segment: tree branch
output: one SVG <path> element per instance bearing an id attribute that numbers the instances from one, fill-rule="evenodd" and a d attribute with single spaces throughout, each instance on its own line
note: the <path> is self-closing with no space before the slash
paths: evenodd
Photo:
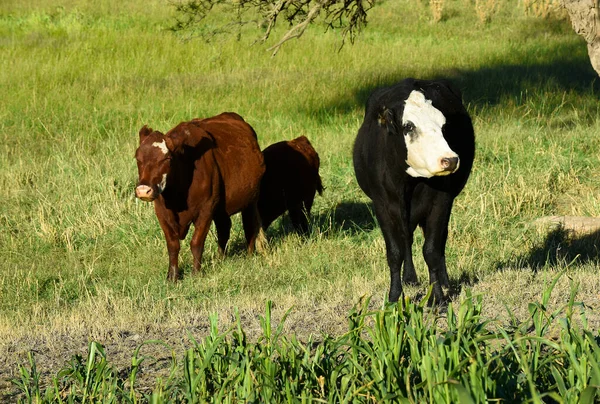
<path id="1" fill-rule="evenodd" d="M 355 37 L 362 27 L 367 24 L 367 11 L 374 6 L 376 0 L 180 0 L 175 6 L 177 16 L 175 24 L 171 27 L 171 31 L 180 32 L 195 33 L 208 41 L 216 35 L 231 33 L 232 27 L 237 27 L 239 38 L 241 31 L 241 27 L 251 22 L 256 23 L 265 30 L 258 41 L 266 42 L 272 34 L 278 20 L 283 18 L 291 26 L 274 45 L 268 48 L 274 56 L 287 41 L 301 37 L 308 27 L 320 18 L 327 29 L 342 29 L 342 46 L 348 36 L 352 43 Z M 208 21 L 208 17 L 215 14 L 236 16 L 236 19 L 211 25 Z M 255 19 L 249 20 L 242 17 L 248 13 Z"/>
<path id="2" fill-rule="evenodd" d="M 304 20 L 293 27 L 287 31 L 285 35 L 280 39 L 278 43 L 268 49 L 269 51 L 273 50 L 272 56 L 275 56 L 283 44 L 289 40 L 301 37 L 310 23 L 318 16 L 321 9 L 321 4 L 315 4 L 309 12 Z"/>

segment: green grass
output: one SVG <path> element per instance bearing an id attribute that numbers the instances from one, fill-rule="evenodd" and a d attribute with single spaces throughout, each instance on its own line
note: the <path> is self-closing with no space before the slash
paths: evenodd
<path id="1" fill-rule="evenodd" d="M 542 294 L 544 284 L 563 271 L 580 285 L 578 299 L 592 308 L 587 316 L 592 328 L 598 328 L 598 235 L 571 240 L 528 226 L 537 217 L 561 214 L 600 216 L 598 164 L 599 134 L 598 80 L 589 63 L 585 45 L 563 18 L 539 19 L 525 15 L 522 9 L 504 1 L 489 25 L 479 25 L 472 4 L 463 0 L 448 0 L 444 21 L 433 25 L 427 6 L 417 1 L 387 1 L 372 10 L 369 25 L 354 44 L 339 49 L 339 36 L 316 25 L 299 40 L 288 42 L 275 58 L 255 41 L 257 32 L 250 29 L 240 42 L 224 38 L 208 44 L 181 40 L 167 30 L 172 21 L 172 7 L 161 1 L 140 2 L 31 0 L 3 2 L 0 8 L 0 147 L 0 258 L 0 350 L 21 361 L 32 348 L 52 347 L 60 357 L 64 339 L 108 341 L 122 329 L 148 337 L 206 329 L 210 312 L 234 323 L 234 308 L 239 308 L 249 335 L 257 336 L 257 317 L 268 301 L 274 301 L 273 319 L 281 319 L 288 308 L 293 307 L 283 329 L 302 338 L 322 332 L 344 334 L 347 313 L 364 294 L 380 305 L 389 285 L 384 245 L 367 200 L 356 184 L 351 163 L 351 146 L 362 119 L 365 100 L 374 88 L 411 76 L 422 78 L 445 76 L 459 83 L 475 126 L 477 142 L 476 160 L 469 183 L 454 205 L 446 257 L 457 306 L 468 288 L 482 295 L 482 316 L 510 323 L 505 304 L 520 322 L 529 317 L 528 304 Z M 290 233 L 285 220 L 269 228 L 270 249 L 265 255 L 245 256 L 239 219 L 234 220 L 229 258 L 217 260 L 215 235 L 209 234 L 201 277 L 187 277 L 176 286 L 165 283 L 168 253 L 151 205 L 135 200 L 133 191 L 137 178 L 134 157 L 138 129 L 145 124 L 164 132 L 183 120 L 214 115 L 226 110 L 239 112 L 256 129 L 261 146 L 306 134 L 320 154 L 325 194 L 315 200 L 313 233 L 305 241 Z M 428 275 L 420 255 L 422 239 L 418 231 L 414 249 L 421 285 L 406 288 L 407 295 L 417 300 L 425 294 Z M 569 297 L 569 280 L 562 277 L 548 305 L 559 308 Z M 185 245 L 180 258 L 187 276 L 191 268 L 191 257 Z"/>

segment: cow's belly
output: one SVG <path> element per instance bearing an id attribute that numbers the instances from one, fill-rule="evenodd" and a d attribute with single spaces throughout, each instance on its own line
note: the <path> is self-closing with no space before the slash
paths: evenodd
<path id="1" fill-rule="evenodd" d="M 240 159 L 237 164 L 225 167 L 221 172 L 225 193 L 222 199 L 225 204 L 225 210 L 230 215 L 237 213 L 244 209 L 253 202 L 257 201 L 260 190 L 260 181 L 264 172 L 264 166 L 260 160 L 251 158 L 252 156 Z"/>
<path id="2" fill-rule="evenodd" d="M 229 216 L 241 211 L 247 207 L 253 202 L 258 201 L 259 191 L 259 183 L 253 184 L 239 184 L 235 187 L 231 186 L 226 188 L 225 195 L 225 209 Z"/>

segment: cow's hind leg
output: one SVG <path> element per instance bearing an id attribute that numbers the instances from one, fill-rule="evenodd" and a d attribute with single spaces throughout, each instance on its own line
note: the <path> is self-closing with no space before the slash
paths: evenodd
<path id="1" fill-rule="evenodd" d="M 261 228 L 261 223 L 256 202 L 251 204 L 246 208 L 242 212 L 242 220 L 244 232 L 247 243 L 247 247 L 248 253 L 253 253 L 255 250 L 255 246 L 259 232 Z"/>
<path id="2" fill-rule="evenodd" d="M 309 211 L 306 207 L 305 203 L 303 202 L 296 206 L 289 209 L 289 213 L 291 221 L 294 227 L 299 233 L 304 235 L 308 233 L 309 227 L 308 219 Z"/>
<path id="3" fill-rule="evenodd" d="M 224 257 L 228 241 L 230 237 L 231 224 L 231 220 L 228 214 L 224 211 L 215 212 L 214 221 L 217 233 L 218 245 L 218 251 L 220 256 Z"/>
<path id="4" fill-rule="evenodd" d="M 449 196 L 448 199 L 436 204 L 427 218 L 423 227 L 425 239 L 423 250 L 423 255 L 429 270 L 430 282 L 433 286 L 433 290 L 432 299 L 439 303 L 444 301 L 442 286 L 447 287 L 449 283 L 445 258 L 445 249 L 448 233 L 448 224 L 452 202 Z"/>

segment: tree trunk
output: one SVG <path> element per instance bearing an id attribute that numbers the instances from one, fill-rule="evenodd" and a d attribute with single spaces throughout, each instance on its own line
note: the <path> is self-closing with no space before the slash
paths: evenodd
<path id="1" fill-rule="evenodd" d="M 573 27 L 577 34 L 581 35 L 587 41 L 588 52 L 592 66 L 600 76 L 600 31 L 599 0 L 562 0 L 562 3 L 568 12 Z"/>

